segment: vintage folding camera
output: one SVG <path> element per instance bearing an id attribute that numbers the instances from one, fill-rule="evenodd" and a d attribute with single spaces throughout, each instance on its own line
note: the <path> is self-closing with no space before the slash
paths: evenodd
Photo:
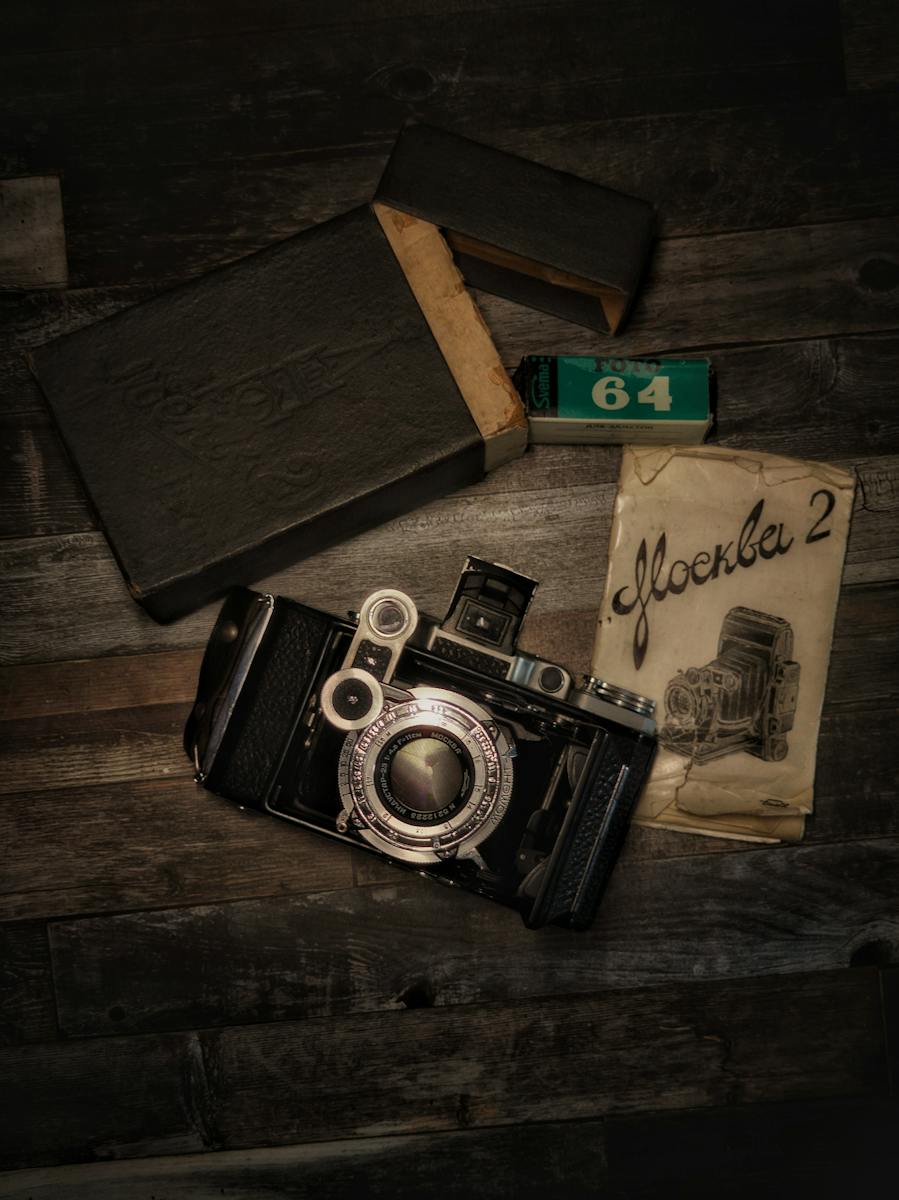
<path id="1" fill-rule="evenodd" d="M 515 907 L 533 929 L 551 922 L 582 929 L 591 923 L 626 833 L 629 817 L 655 753 L 654 702 L 593 677 L 576 687 L 567 669 L 516 649 L 517 634 L 537 584 L 507 568 L 469 557 L 444 621 L 419 614 L 412 599 L 395 588 L 376 591 L 345 620 L 290 601 L 239 589 L 227 599 L 208 644 L 185 743 L 202 785 L 234 801 L 363 848 L 392 862 Z"/>
<path id="2" fill-rule="evenodd" d="M 667 717 L 658 739 L 668 748 L 701 762 L 741 750 L 769 761 L 781 761 L 788 752 L 786 733 L 792 728 L 797 704 L 800 668 L 793 660 L 793 630 L 785 619 L 745 607 L 734 607 L 723 619 L 716 659 L 702 667 L 689 667 L 668 682 L 664 701 Z"/>

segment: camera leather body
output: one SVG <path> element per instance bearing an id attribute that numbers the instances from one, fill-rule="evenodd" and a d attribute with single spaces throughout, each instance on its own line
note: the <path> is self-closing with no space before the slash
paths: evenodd
<path id="1" fill-rule="evenodd" d="M 550 923 L 581 929 L 591 925 L 627 832 L 630 816 L 655 753 L 654 723 L 623 712 L 621 721 L 579 709 L 573 704 L 531 694 L 448 661 L 413 643 L 403 649 L 395 676 L 399 688 L 425 683 L 437 697 L 454 697 L 481 713 L 489 703 L 491 717 L 516 747 L 508 753 L 517 773 L 506 813 L 483 843 L 469 854 L 463 837 L 460 850 L 424 863 L 399 858 L 400 850 L 370 833 L 353 812 L 350 822 L 341 806 L 340 765 L 356 735 L 332 729 L 321 714 L 324 683 L 339 668 L 357 630 L 356 624 L 284 598 L 275 599 L 239 587 L 229 595 L 212 632 L 202 666 L 196 702 L 185 731 L 185 748 L 196 764 L 198 782 L 220 796 L 356 845 L 393 863 L 515 907 L 531 929 Z M 444 735 L 428 727 L 424 746 Z"/>

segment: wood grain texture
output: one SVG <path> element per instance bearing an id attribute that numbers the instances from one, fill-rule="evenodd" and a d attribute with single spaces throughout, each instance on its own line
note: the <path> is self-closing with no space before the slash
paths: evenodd
<path id="1" fill-rule="evenodd" d="M 877 971 L 849 970 L 819 975 L 713 983 L 511 1003 L 315 1019 L 180 1035 L 151 1035 L 58 1042 L 0 1052 L 0 1068 L 10 1112 L 0 1131 L 0 1160 L 6 1166 L 172 1153 L 458 1129 L 629 1112 L 847 1095 L 876 1097 L 888 1095 Z"/>
<path id="2" fill-rule="evenodd" d="M 232 1151 L 0 1174 L 0 1197 L 39 1200 L 157 1200 L 273 1200 L 283 1197 L 293 1200 L 417 1200 L 430 1193 L 447 1200 L 469 1200 L 475 1188 L 478 1200 L 506 1200 L 513 1178 L 516 1196 L 526 1200 L 545 1200 L 557 1185 L 560 1173 L 581 1191 L 566 1191 L 566 1196 L 597 1196 L 596 1189 L 604 1179 L 604 1129 L 601 1121 L 534 1124 L 518 1127 L 461 1130 L 451 1133 L 380 1137 L 243 1151 Z"/>
<path id="3" fill-rule="evenodd" d="M 721 978 L 806 972 L 847 966 L 855 948 L 877 941 L 899 963 L 899 837 L 831 846 L 805 846 L 675 858 L 668 861 L 620 861 L 595 927 L 584 935 L 551 929 L 536 935 L 525 929 L 517 915 L 469 895 L 449 896 L 437 885 L 396 874 L 394 881 L 348 891 L 53 923 L 50 935 L 60 1026 L 66 1037 L 287 1020 L 401 1007 L 405 1004 L 447 1005 L 510 1001 L 518 997 L 585 992 Z M 194 949 L 189 959 L 181 952 L 185 937 Z"/>
<path id="4" fill-rule="evenodd" d="M 899 241 L 894 220 L 885 216 L 776 229 L 761 229 L 706 236 L 662 239 L 657 246 L 643 291 L 624 333 L 614 341 L 615 353 L 649 354 L 782 339 L 785 325 L 792 339 L 895 329 L 899 296 Z M 53 303 L 46 293 L 32 305 L 9 304 L 10 320 L 0 351 L 12 354 L 85 324 L 152 293 L 152 287 L 76 290 Z M 597 334 L 493 297 L 478 297 L 504 362 L 513 365 L 525 353 L 596 353 Z M 797 303 L 795 279 L 802 278 L 802 304 Z"/>
<path id="5" fill-rule="evenodd" d="M 0 800 L 0 838 L 8 848 L 3 873 L 0 913 L 3 919 L 196 903 L 207 898 L 313 891 L 351 886 L 354 862 L 344 848 L 298 831 L 299 837 L 285 838 L 280 824 L 221 800 L 198 788 L 189 777 L 163 779 L 14 794 Z"/>
<path id="6" fill-rule="evenodd" d="M 3 724 L 3 778 L 0 784 L 0 795 L 14 795 L 39 790 L 52 780 L 55 788 L 64 790 L 90 780 L 116 782 L 129 779 L 186 778 L 193 771 L 180 743 L 189 706 L 156 705 L 152 707 L 127 709 L 89 714 L 51 716 L 29 721 L 10 721 Z"/>
<path id="7" fill-rule="evenodd" d="M 348 21 L 332 13 L 319 25 L 298 14 L 268 30 L 255 15 L 232 33 L 228 28 L 157 39 L 150 34 L 123 43 L 107 34 L 97 45 L 19 51 L 3 56 L 0 73 L 6 84 L 6 119 L 10 145 L 22 147 L 7 169 L 26 158 L 32 173 L 50 160 L 71 175 L 132 160 L 135 143 L 147 165 L 229 160 L 239 156 L 386 143 L 406 117 L 415 114 L 437 124 L 476 120 L 486 135 L 492 125 L 527 125 L 535 120 L 603 118 L 753 103 L 761 92 L 771 100 L 833 97 L 843 89 L 839 19 L 835 4 L 796 0 L 787 21 L 773 0 L 761 0 L 753 15 L 725 12 L 712 0 L 701 0 L 692 22 L 681 22 L 662 0 L 652 0 L 636 9 L 564 1 L 550 6 L 554 35 L 546 38 L 547 10 L 543 5 L 524 5 L 510 21 L 492 9 L 469 5 L 464 20 L 435 6 L 410 16 L 373 8 Z M 96 105 L 82 87 L 85 75 L 93 81 L 92 93 L 117 96 L 117 107 Z M 583 45 L 602 45 L 602 60 L 583 62 Z M 128 125 L 120 119 L 123 107 L 133 115 Z"/>
<path id="8" fill-rule="evenodd" d="M 513 1003 L 500 1010 L 476 1007 L 357 1017 L 331 1026 L 336 1036 L 322 1046 L 318 1021 L 232 1029 L 205 1035 L 211 1090 L 220 1097 L 216 1125 L 226 1145 L 292 1141 L 339 1134 L 370 1135 L 555 1118 L 561 1111 L 574 1118 L 653 1107 L 664 1109 L 837 1094 L 885 1095 L 881 1032 L 871 1025 L 879 1015 L 872 979 L 841 974 L 774 982 L 761 980 L 705 988 L 702 1014 L 695 1009 L 695 985 L 666 991 Z M 756 1016 L 761 1009 L 772 1016 L 760 1045 Z M 657 1088 L 659 1064 L 663 1064 L 664 1093 Z"/>
<path id="9" fill-rule="evenodd" d="M 888 0 L 840 0 L 842 23 L 846 80 L 850 90 L 871 91 L 882 88 L 894 87 L 899 80 L 899 26 L 894 5 Z"/>
<path id="10" fill-rule="evenodd" d="M 893 97 L 876 96 L 698 113 L 683 112 L 600 122 L 571 121 L 522 129 L 498 129 L 492 139 L 501 148 L 645 198 L 658 205 L 660 233 L 668 237 L 889 214 L 896 209 L 896 159 L 890 152 L 899 109 Z M 79 284 L 119 284 L 152 279 L 179 279 L 244 254 L 371 198 L 390 147 L 378 143 L 368 152 L 314 161 L 303 150 L 210 164 L 185 164 L 148 171 L 125 165 L 100 190 L 90 177 L 69 200 L 71 250 Z M 479 123 L 459 131 L 482 137 Z"/>
<path id="11" fill-rule="evenodd" d="M 542 582 L 534 606 L 534 616 L 596 610 L 601 593 L 617 472 L 612 449 L 596 458 L 608 483 L 580 483 L 577 467 L 591 462 L 590 447 L 543 448 L 555 452 L 539 460 L 567 465 L 570 487 L 529 487 L 530 453 L 480 484 L 437 501 L 310 558 L 259 584 L 265 590 L 298 598 L 327 611 L 340 613 L 388 580 L 410 593 L 426 611 L 443 612 L 467 553 L 475 553 L 494 561 L 514 561 L 515 568 Z M 53 659 L 68 659 L 198 647 L 205 642 L 219 605 L 212 605 L 170 626 L 159 626 L 134 604 L 101 533 L 83 533 L 0 542 L 0 605 L 7 616 L 0 633 L 0 665 L 46 661 L 50 645 Z M 863 488 L 857 493 L 844 574 L 844 584 L 867 584 L 899 580 L 899 506 L 883 499 L 870 506 Z M 896 458 L 836 460 L 872 480 L 885 498 L 899 493 Z M 577 574 L 571 571 L 571 546 L 578 545 Z M 72 608 L 80 614 L 77 625 L 69 619 Z"/>
<path id="12" fill-rule="evenodd" d="M 776 1180 L 782 1195 L 813 1195 L 830 1200 L 860 1187 L 887 1188 L 891 1180 L 893 1162 L 890 1147 L 898 1115 L 894 1100 L 841 1099 L 742 1106 L 724 1114 L 699 1110 L 637 1117 L 617 1117 L 386 1137 L 31 1170 L 0 1175 L 0 1197 L 15 1200 L 159 1200 L 340 1200 L 348 1195 L 365 1200 L 416 1200 L 429 1193 L 447 1200 L 466 1200 L 474 1193 L 483 1200 L 506 1200 L 512 1190 L 522 1200 L 545 1200 L 563 1188 L 565 1200 L 650 1200 L 684 1191 L 697 1200 L 717 1200 L 723 1193 L 736 1200 L 757 1200 L 762 1179 Z"/>
<path id="13" fill-rule="evenodd" d="M 0 721 L 171 704 L 189 704 L 193 702 L 202 655 L 202 649 L 144 655 L 126 656 L 6 668 L 0 675 Z"/>
<path id="14" fill-rule="evenodd" d="M 203 649 L 159 651 L 158 653 L 7 666 L 0 670 L 0 722 L 162 705 L 188 704 L 193 701 Z M 844 587 L 839 599 L 834 628 L 835 648 L 832 655 L 828 702 L 835 704 L 867 704 L 874 698 L 888 699 L 895 692 L 890 676 L 899 637 L 899 592 L 892 582 Z M 533 652 L 565 662 L 576 673 L 589 667 L 597 607 L 540 614 L 538 602 L 523 627 L 522 645 Z M 864 486 L 857 499 L 859 508 L 876 509 L 893 506 L 869 497 Z M 861 659 L 864 675 L 855 670 Z"/>
<path id="15" fill-rule="evenodd" d="M 0 416 L 0 450 L 5 466 L 0 482 L 0 536 L 22 536 L 26 531 L 34 536 L 78 531 L 95 527 L 95 519 L 57 433 L 44 412 L 26 416 Z"/>

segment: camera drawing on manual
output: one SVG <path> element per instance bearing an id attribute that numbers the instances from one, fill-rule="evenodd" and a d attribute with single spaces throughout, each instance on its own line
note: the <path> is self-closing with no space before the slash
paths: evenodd
<path id="1" fill-rule="evenodd" d="M 224 606 L 204 657 L 196 703 L 186 731 L 186 748 L 195 761 L 198 783 L 229 799 L 378 855 L 399 866 L 514 907 L 531 929 L 551 922 L 581 929 L 591 924 L 628 828 L 630 815 L 652 762 L 656 742 L 653 702 L 592 675 L 579 685 L 564 667 L 518 649 L 517 635 L 537 583 L 505 567 L 469 556 L 448 612 L 442 621 L 419 612 L 412 598 L 394 587 L 376 590 L 345 620 L 290 601 L 236 588 Z"/>
<path id="2" fill-rule="evenodd" d="M 727 613 L 722 624 L 716 657 L 704 666 L 686 668 L 667 683 L 664 701 L 667 718 L 659 733 L 659 744 L 698 763 L 742 751 L 768 761 L 782 761 L 788 755 L 787 733 L 792 729 L 797 705 L 800 667 L 793 659 L 793 629 L 786 619 L 745 607 L 734 607 Z"/>

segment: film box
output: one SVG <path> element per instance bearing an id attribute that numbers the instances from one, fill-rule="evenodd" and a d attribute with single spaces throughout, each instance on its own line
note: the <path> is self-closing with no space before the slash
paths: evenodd
<path id="1" fill-rule="evenodd" d="M 34 350 L 30 362 L 134 598 L 157 620 L 170 620 L 213 599 L 235 584 L 250 584 L 322 549 L 470 483 L 524 451 L 528 434 L 524 409 L 440 232 L 434 225 L 382 205 L 365 205 Z"/>
<path id="2" fill-rule="evenodd" d="M 535 355 L 523 358 L 513 378 L 527 410 L 530 443 L 636 443 L 691 444 L 703 442 L 710 426 L 711 366 L 709 360 L 624 359 L 620 357 L 564 356 Z"/>
<path id="3" fill-rule="evenodd" d="M 653 208 L 646 201 L 427 124 L 411 123 L 401 130 L 378 187 L 376 200 L 437 225 L 447 239 L 466 284 L 606 334 L 618 333 L 633 302 L 651 250 L 654 228 Z"/>

